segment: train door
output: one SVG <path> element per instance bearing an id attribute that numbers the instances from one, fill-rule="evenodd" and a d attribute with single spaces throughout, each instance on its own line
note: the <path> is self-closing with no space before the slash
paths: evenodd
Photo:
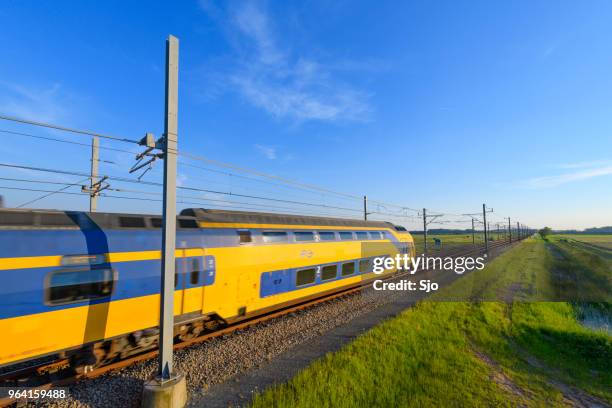
<path id="1" fill-rule="evenodd" d="M 238 275 L 238 283 L 236 295 L 237 295 L 237 305 L 238 307 L 236 311 L 238 316 L 243 316 L 250 312 L 250 307 L 253 307 L 255 301 L 259 294 L 258 289 L 258 282 L 257 280 L 260 275 L 256 273 L 244 271 Z"/>
<path id="2" fill-rule="evenodd" d="M 188 249 L 180 250 L 180 257 L 178 260 L 178 268 L 177 268 L 180 297 L 180 309 L 179 314 L 183 314 L 201 311 L 203 298 L 203 256 L 199 255 L 194 255 L 194 252 L 201 252 Z"/>
<path id="3" fill-rule="evenodd" d="M 180 256 L 177 270 L 178 274 L 179 290 L 182 294 L 180 297 L 180 314 L 193 313 L 201 313 L 203 306 L 205 291 L 205 287 L 214 283 L 215 275 L 215 260 L 213 256 L 205 256 L 204 251 L 200 248 L 194 249 L 186 249 L 180 250 Z"/>

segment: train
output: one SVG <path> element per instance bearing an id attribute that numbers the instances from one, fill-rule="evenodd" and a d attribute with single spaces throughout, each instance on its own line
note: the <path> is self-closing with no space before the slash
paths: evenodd
<path id="1" fill-rule="evenodd" d="M 0 209 L 0 368 L 39 358 L 61 358 L 77 371 L 85 371 L 157 347 L 160 297 L 162 218 L 155 215 L 38 210 Z M 414 241 L 406 229 L 389 222 L 268 213 L 190 208 L 181 211 L 177 218 L 174 306 L 174 334 L 176 341 L 188 340 L 230 324 L 365 284 L 381 277 L 372 273 L 372 259 L 377 256 L 393 256 L 398 253 L 414 255 Z"/>

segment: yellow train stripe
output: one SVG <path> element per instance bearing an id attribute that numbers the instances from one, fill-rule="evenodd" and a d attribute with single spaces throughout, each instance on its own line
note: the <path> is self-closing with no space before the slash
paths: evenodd
<path id="1" fill-rule="evenodd" d="M 62 256 L 41 256 L 37 257 L 28 257 L 6 258 L 0 258 L 0 270 L 7 270 L 18 269 L 33 268 L 53 266 L 59 266 L 61 263 Z"/>
<path id="2" fill-rule="evenodd" d="M 121 262 L 136 261 L 151 260 L 160 259 L 161 255 L 161 251 L 143 251 L 139 252 L 127 252 L 111 253 L 107 253 L 106 256 L 108 262 Z M 177 250 L 176 256 L 180 256 Z"/>
<path id="3" fill-rule="evenodd" d="M 7 270 L 46 267 L 55 267 L 62 266 L 62 260 L 63 256 L 40 256 L 38 257 L 27 257 L 5 258 L 0 258 L 0 270 Z M 151 251 L 125 252 L 108 253 L 104 254 L 106 258 L 107 262 L 128 262 L 133 261 L 156 260 L 161 258 L 161 251 L 157 250 Z M 193 256 L 202 256 L 204 251 L 200 248 L 191 248 L 189 249 L 177 249 L 174 256 L 178 258 Z"/>
<path id="4" fill-rule="evenodd" d="M 245 223 L 229 223 L 207 222 L 199 222 L 199 226 L 202 228 L 234 228 L 241 229 L 258 228 L 281 229 L 291 229 L 289 230 L 297 229 L 320 230 L 383 230 L 392 231 L 388 228 L 382 227 L 357 227 L 335 226 L 307 225 L 267 224 Z"/>

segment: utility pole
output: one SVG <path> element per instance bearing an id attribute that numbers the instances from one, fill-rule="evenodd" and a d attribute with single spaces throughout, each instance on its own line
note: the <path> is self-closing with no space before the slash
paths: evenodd
<path id="1" fill-rule="evenodd" d="M 97 208 L 97 198 L 103 190 L 110 188 L 110 185 L 106 182 L 108 179 L 108 175 L 100 178 L 98 174 L 99 158 L 99 138 L 95 135 L 92 139 L 91 161 L 90 172 L 90 182 L 89 186 L 83 185 L 81 187 L 81 192 L 89 194 L 90 200 L 90 204 L 89 206 L 90 212 L 96 212 Z"/>
<path id="2" fill-rule="evenodd" d="M 488 253 L 488 235 L 487 226 L 488 224 L 486 218 L 486 213 L 489 212 L 493 212 L 493 209 L 486 210 L 486 205 L 483 203 L 482 209 L 483 219 L 484 236 L 485 242 L 485 252 Z"/>
<path id="3" fill-rule="evenodd" d="M 166 45 L 166 86 L 164 142 L 163 146 L 164 160 L 164 168 L 163 183 L 164 187 L 163 198 L 162 258 L 161 256 L 162 268 L 160 314 L 160 355 L 158 369 L 158 374 L 162 380 L 169 380 L 173 372 L 173 353 L 174 293 L 175 254 L 176 242 L 176 185 L 177 163 L 177 121 L 178 99 L 178 38 L 169 35 Z"/>
<path id="4" fill-rule="evenodd" d="M 426 256 L 428 251 L 427 236 L 427 221 L 426 208 L 423 208 L 423 218 L 424 238 L 424 253 Z"/>
<path id="5" fill-rule="evenodd" d="M 98 174 L 99 158 L 99 138 L 95 135 L 92 139 L 91 162 L 91 170 L 90 185 L 93 186 L 97 183 Z M 97 198 L 98 194 L 94 192 L 95 193 L 90 193 L 90 212 L 96 212 L 97 208 Z"/>
<path id="6" fill-rule="evenodd" d="M 441 214 L 427 215 L 426 209 L 424 207 L 423 210 L 422 214 L 423 218 L 423 222 L 424 240 L 424 254 L 427 255 L 428 248 L 427 239 L 427 227 L 430 223 L 435 221 L 438 218 L 443 217 L 443 214 Z M 428 221 L 428 218 L 432 220 Z"/>
<path id="7" fill-rule="evenodd" d="M 367 197 L 365 194 L 363 197 L 363 202 L 364 220 L 368 221 L 367 220 L 368 213 L 367 210 Z"/>
<path id="8" fill-rule="evenodd" d="M 472 242 L 474 246 L 475 244 L 475 231 L 474 222 L 474 218 L 471 218 L 472 230 Z"/>
<path id="9" fill-rule="evenodd" d="M 153 156 L 151 163 L 158 157 L 164 157 L 163 188 L 162 233 L 161 264 L 161 294 L 159 310 L 160 314 L 159 351 L 158 369 L 156 377 L 144 385 L 142 403 L 142 407 L 184 407 L 187 398 L 185 377 L 174 371 L 173 362 L 174 314 L 175 253 L 176 245 L 176 186 L 177 164 L 178 128 L 178 63 L 179 43 L 177 38 L 170 35 L 166 42 L 165 122 L 163 137 L 157 142 L 153 143 L 152 134 L 148 134 L 141 143 L 148 145 L 147 153 L 139 155 L 141 159 L 155 148 L 162 149 L 162 154 Z"/>
<path id="10" fill-rule="evenodd" d="M 517 239 L 520 240 L 522 239 L 521 230 L 521 228 L 519 223 L 517 220 Z"/>
<path id="11" fill-rule="evenodd" d="M 508 223 L 508 231 L 509 243 L 513 242 L 512 241 L 511 224 L 511 218 L 509 217 L 507 217 Z"/>

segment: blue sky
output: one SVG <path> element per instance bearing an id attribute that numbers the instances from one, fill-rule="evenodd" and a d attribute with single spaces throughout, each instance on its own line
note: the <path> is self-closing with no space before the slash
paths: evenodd
<path id="1" fill-rule="evenodd" d="M 494 209 L 494 223 L 508 216 L 534 226 L 583 227 L 612 225 L 612 48 L 612 3 L 606 1 L 468 2 L 372 2 L 360 1 L 262 2 L 227 2 L 198 1 L 164 2 L 67 2 L 5 1 L 0 11 L 3 51 L 0 55 L 0 112 L 138 139 L 148 130 L 160 135 L 163 125 L 164 41 L 169 33 L 180 38 L 179 144 L 183 151 L 359 196 L 365 194 L 386 202 L 452 213 L 477 212 L 484 201 Z M 1 133 L 0 162 L 88 172 L 88 149 Z M 181 185 L 333 203 L 340 199 L 312 193 L 270 190 L 261 184 L 180 165 Z M 158 202 L 101 198 L 100 210 L 125 212 L 160 211 Z M 126 176 L 133 157 L 103 150 L 101 173 Z M 42 208 L 86 208 L 87 198 L 74 195 L 55 195 L 31 205 Z M 75 176 L 0 169 L 0 176 L 75 182 Z M 0 129 L 89 142 L 84 138 L 0 121 Z M 14 206 L 41 195 L 35 192 L 3 190 L 7 206 Z M 159 163 L 143 180 L 159 180 Z M 23 182 L 0 181 L 1 186 L 24 186 Z M 105 147 L 135 148 L 102 142 Z M 356 200 L 345 205 L 360 207 Z"/>

